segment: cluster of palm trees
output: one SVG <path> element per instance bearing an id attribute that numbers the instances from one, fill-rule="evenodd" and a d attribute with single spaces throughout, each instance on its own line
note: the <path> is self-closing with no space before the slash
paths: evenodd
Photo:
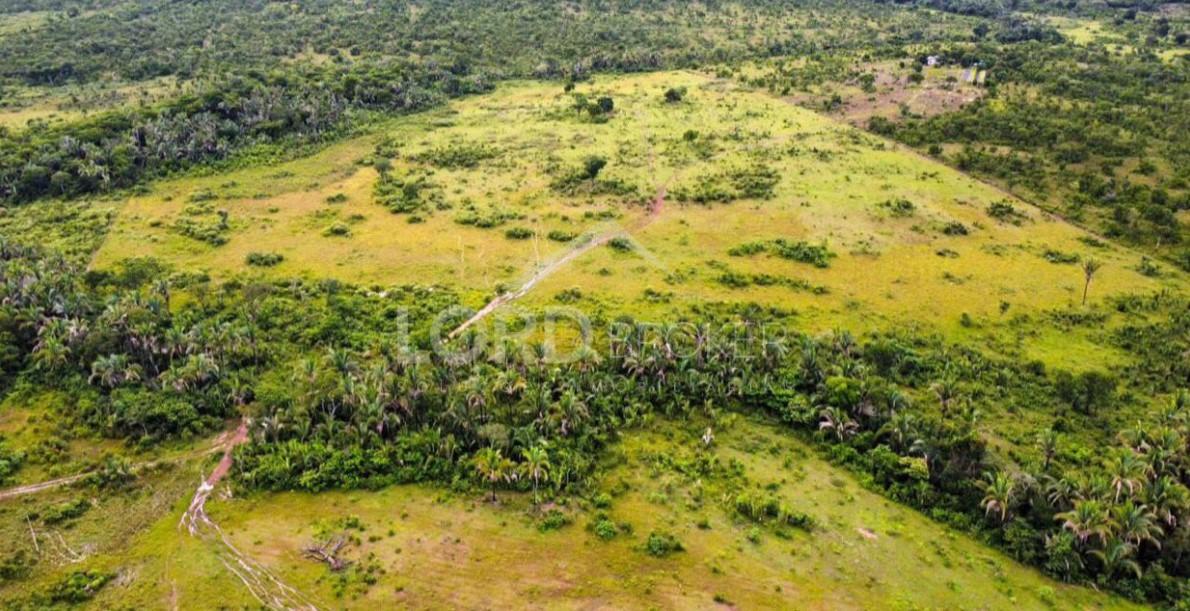
<path id="1" fill-rule="evenodd" d="M 204 296 L 179 308 L 171 307 L 171 284 L 160 282 L 86 284 L 79 271 L 31 249 L 0 243 L 0 338 L 9 336 L 27 360 L 29 375 L 77 392 L 99 393 L 100 402 L 135 389 L 142 403 L 191 403 L 206 415 L 228 415 L 236 405 L 254 414 L 251 443 L 237 449 L 237 475 L 245 485 L 271 489 L 324 489 L 405 481 L 474 482 L 496 494 L 501 487 L 554 494 L 586 490 L 601 450 L 621 432 L 658 416 L 681 417 L 717 409 L 764 411 L 822 439 L 843 462 L 870 472 L 895 497 L 928 508 L 960 509 L 1027 536 L 1003 543 L 1032 549 L 1028 556 L 1069 578 L 1098 574 L 1115 582 L 1159 564 L 1168 575 L 1184 574 L 1187 544 L 1189 399 L 1181 396 L 1152 425 L 1128 429 L 1101 468 L 1059 475 L 1064 440 L 1053 430 L 1039 436 L 1037 467 L 991 471 L 980 424 L 980 388 L 1016 388 L 1012 376 L 1028 377 L 1029 393 L 1045 391 L 1058 404 L 1057 385 L 1036 371 L 914 336 L 875 336 L 863 342 L 843 331 L 816 338 L 756 324 L 715 323 L 712 314 L 699 324 L 649 325 L 623 321 L 607 324 L 607 338 L 560 359 L 547 343 L 506 340 L 486 342 L 472 329 L 456 340 L 457 351 L 411 351 L 369 324 L 384 318 L 389 298 L 322 285 L 317 291 L 299 283 L 221 292 L 217 301 Z M 426 308 L 415 313 L 413 336 L 432 327 L 435 313 Z"/>
<path id="2" fill-rule="evenodd" d="M 1190 393 L 1181 393 L 1162 411 L 1155 426 L 1131 428 L 1119 433 L 1119 446 L 1108 452 L 1099 469 L 1080 474 L 1054 474 L 1051 465 L 1060 438 L 1052 429 L 1039 434 L 1038 442 L 1042 457 L 1040 473 L 997 471 L 987 472 L 982 507 L 994 521 L 1003 525 L 1019 517 L 1034 522 L 1042 533 L 1049 566 L 1064 577 L 1071 578 L 1093 568 L 1108 580 L 1124 575 L 1141 578 L 1144 564 L 1165 558 L 1167 567 L 1180 567 L 1190 533 L 1190 490 L 1186 489 L 1190 474 Z M 1057 526 L 1057 530 L 1045 528 L 1047 519 Z M 1091 558 L 1097 561 L 1093 567 L 1084 561 Z"/>
<path id="3" fill-rule="evenodd" d="M 59 258 L 0 241 L 0 327 L 36 375 L 46 382 L 70 389 L 77 379 L 100 390 L 98 421 L 107 421 L 102 412 L 112 406 L 106 397 L 119 389 L 143 389 L 149 392 L 166 392 L 183 397 L 215 416 L 225 416 L 233 405 L 244 403 L 251 395 L 245 367 L 261 362 L 260 332 L 250 311 L 225 321 L 215 317 L 175 316 L 170 310 L 170 283 L 160 280 L 143 289 L 122 290 L 101 297 L 80 282 L 80 272 Z"/>

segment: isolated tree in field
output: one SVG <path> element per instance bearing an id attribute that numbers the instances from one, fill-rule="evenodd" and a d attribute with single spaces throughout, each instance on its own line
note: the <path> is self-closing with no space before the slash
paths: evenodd
<path id="1" fill-rule="evenodd" d="M 1092 258 L 1088 258 L 1083 265 L 1083 269 L 1085 281 L 1084 286 L 1084 290 L 1082 298 L 1082 304 L 1085 305 L 1087 299 L 1089 287 L 1095 275 L 1102 267 L 1102 263 Z"/>
<path id="2" fill-rule="evenodd" d="M 599 156 L 592 155 L 587 157 L 584 161 L 583 170 L 583 177 L 588 180 L 594 181 L 607 163 L 606 158 Z"/>
<path id="3" fill-rule="evenodd" d="M 677 103 L 682 101 L 687 91 L 685 87 L 679 87 L 675 88 L 671 87 L 665 91 L 664 98 L 667 103 Z"/>
<path id="4" fill-rule="evenodd" d="M 538 500 L 538 489 L 540 480 L 548 476 L 550 466 L 549 457 L 544 447 L 540 445 L 536 445 L 522 451 L 524 461 L 521 465 L 521 473 L 533 481 L 533 496 L 535 504 Z"/>

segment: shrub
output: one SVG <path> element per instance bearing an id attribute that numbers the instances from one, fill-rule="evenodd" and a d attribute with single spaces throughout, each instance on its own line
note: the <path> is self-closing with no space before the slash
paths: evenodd
<path id="1" fill-rule="evenodd" d="M 342 223 L 334 223 L 322 232 L 325 237 L 349 237 L 351 234 L 350 228 L 346 225 Z"/>
<path id="2" fill-rule="evenodd" d="M 1000 221 L 1014 224 L 1018 224 L 1025 218 L 1024 214 L 1019 211 L 1010 203 L 1006 201 L 999 201 L 991 204 L 987 207 L 986 211 L 988 215 Z"/>
<path id="3" fill-rule="evenodd" d="M 325 199 L 326 203 L 331 204 L 339 204 L 348 201 L 348 197 L 342 193 L 337 193 L 329 196 Z"/>
<path id="4" fill-rule="evenodd" d="M 514 240 L 525 240 L 533 236 L 533 231 L 530 229 L 522 227 L 515 227 L 506 230 L 504 234 L 506 238 Z"/>
<path id="5" fill-rule="evenodd" d="M 0 438 L 0 483 L 4 482 L 20 468 L 23 462 L 25 457 L 23 453 L 7 448 L 2 438 Z"/>
<path id="6" fill-rule="evenodd" d="M 783 239 L 778 239 L 773 241 L 770 247 L 775 255 L 783 258 L 813 265 L 820 268 L 828 268 L 830 259 L 836 257 L 835 253 L 831 252 L 825 244 L 817 245 L 812 245 L 804 241 L 790 242 Z"/>
<path id="7" fill-rule="evenodd" d="M 1051 263 L 1060 264 L 1070 264 L 1077 263 L 1080 259 L 1079 254 L 1070 253 L 1066 253 L 1052 249 L 1046 249 L 1043 254 L 1043 258 Z"/>
<path id="8" fill-rule="evenodd" d="M 556 509 L 550 509 L 538 523 L 538 527 L 539 531 L 544 532 L 558 530 L 570 524 L 572 521 L 570 517 L 564 513 Z"/>
<path id="9" fill-rule="evenodd" d="M 616 237 L 608 241 L 608 246 L 614 250 L 621 252 L 627 252 L 633 250 L 632 242 L 629 239 L 621 237 Z"/>
<path id="10" fill-rule="evenodd" d="M 591 523 L 590 530 L 595 536 L 604 541 L 608 541 L 614 539 L 619 533 L 619 529 L 614 522 L 604 515 L 600 515 L 595 521 Z"/>
<path id="11" fill-rule="evenodd" d="M 748 256 L 764 252 L 767 248 L 768 244 L 762 241 L 756 241 L 752 242 L 748 242 L 729 249 L 728 254 L 731 256 Z"/>
<path id="12" fill-rule="evenodd" d="M 547 239 L 554 241 L 563 243 L 572 241 L 577 235 L 573 233 L 560 230 L 551 230 L 547 235 Z"/>
<path id="13" fill-rule="evenodd" d="M 1089 371 L 1074 375 L 1064 371 L 1059 371 L 1056 376 L 1055 389 L 1058 397 L 1077 411 L 1089 414 L 1102 407 L 1109 405 L 1115 396 L 1117 382 L 1113 377 L 1105 373 L 1097 371 Z"/>
<path id="14" fill-rule="evenodd" d="M 948 223 L 943 227 L 942 231 L 945 235 L 954 236 L 964 236 L 969 234 L 969 229 L 963 224 L 957 221 L 953 221 Z"/>
<path id="15" fill-rule="evenodd" d="M 888 210 L 891 216 L 898 217 L 905 217 L 912 216 L 916 211 L 916 205 L 912 202 L 903 198 L 899 198 L 894 200 L 888 200 L 879 205 Z"/>
<path id="16" fill-rule="evenodd" d="M 665 557 L 678 552 L 685 551 L 683 546 L 671 533 L 653 531 L 648 536 L 644 548 L 645 552 L 654 557 Z"/>
<path id="17" fill-rule="evenodd" d="M 482 161 L 496 157 L 500 152 L 490 146 L 463 144 L 452 144 L 443 147 L 433 148 L 414 156 L 413 159 L 420 162 L 428 163 L 437 167 L 450 169 L 465 168 L 474 168 Z"/>
<path id="18" fill-rule="evenodd" d="M 246 264 L 259 267 L 269 267 L 276 266 L 284 260 L 283 255 L 275 253 L 251 252 L 246 257 Z"/>
<path id="19" fill-rule="evenodd" d="M 0 562 L 0 583 L 15 580 L 21 579 L 29 575 L 36 560 L 23 549 L 20 549 L 15 552 L 4 557 Z"/>
<path id="20" fill-rule="evenodd" d="M 583 295 L 579 288 L 570 288 L 559 292 L 555 296 L 555 300 L 561 303 L 574 303 L 582 299 Z"/>
<path id="21" fill-rule="evenodd" d="M 676 87 L 678 88 L 671 87 L 664 92 L 664 99 L 666 103 L 674 104 L 682 101 L 687 93 L 686 87 Z"/>
<path id="22" fill-rule="evenodd" d="M 91 504 L 85 497 L 72 501 L 57 505 L 45 511 L 42 517 L 42 521 L 48 525 L 58 524 L 81 517 L 91 508 Z"/>
<path id="23" fill-rule="evenodd" d="M 72 571 L 66 578 L 52 586 L 49 593 L 50 602 L 59 603 L 76 604 L 86 602 L 92 598 L 110 581 L 114 578 L 114 574 L 96 570 Z"/>

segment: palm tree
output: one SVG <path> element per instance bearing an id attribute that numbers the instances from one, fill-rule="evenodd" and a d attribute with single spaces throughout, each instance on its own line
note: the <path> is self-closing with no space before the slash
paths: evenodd
<path id="1" fill-rule="evenodd" d="M 913 414 L 902 411 L 895 413 L 887 423 L 881 428 L 882 432 L 888 435 L 892 440 L 894 449 L 899 451 L 911 446 L 913 441 L 916 439 L 917 421 Z"/>
<path id="2" fill-rule="evenodd" d="M 1097 272 L 1102 268 L 1102 263 L 1093 258 L 1088 258 L 1084 262 L 1082 267 L 1085 279 L 1083 296 L 1082 297 L 1082 304 L 1085 306 L 1088 294 L 1089 286 Z"/>
<path id="3" fill-rule="evenodd" d="M 981 503 L 985 510 L 985 515 L 997 512 L 1001 523 L 1005 522 L 1010 511 L 1015 495 L 1015 484 L 1012 477 L 1002 472 L 994 473 L 990 472 L 984 475 L 987 482 L 984 487 L 985 495 Z"/>
<path id="4" fill-rule="evenodd" d="M 1111 486 L 1115 493 L 1113 502 L 1118 502 L 1121 493 L 1126 488 L 1131 495 L 1146 482 L 1150 469 L 1149 465 L 1145 461 L 1130 450 L 1124 450 L 1116 453 L 1108 463 L 1107 468 L 1111 481 Z"/>
<path id="5" fill-rule="evenodd" d="M 1052 509 L 1059 510 L 1071 505 L 1074 501 L 1079 499 L 1079 493 L 1077 488 L 1068 478 L 1054 478 L 1046 476 L 1048 478 L 1046 488 L 1046 499 Z"/>
<path id="6" fill-rule="evenodd" d="M 948 414 L 952 403 L 960 396 L 960 391 L 958 383 L 954 378 L 948 376 L 931 385 L 930 389 L 937 397 L 944 414 Z"/>
<path id="7" fill-rule="evenodd" d="M 1160 548 L 1158 537 L 1163 534 L 1163 530 L 1155 523 L 1155 515 L 1149 508 L 1144 505 L 1135 504 L 1131 499 L 1112 508 L 1112 516 L 1118 527 L 1118 536 L 1128 543 L 1138 548 L 1144 541 L 1148 541 Z"/>
<path id="8" fill-rule="evenodd" d="M 1133 573 L 1139 579 L 1142 574 L 1141 566 L 1130 558 L 1134 550 L 1133 545 L 1114 537 L 1105 543 L 1103 550 L 1094 550 L 1090 553 L 1101 561 L 1104 572 L 1110 578 L 1122 569 L 1126 569 Z"/>
<path id="9" fill-rule="evenodd" d="M 512 462 L 503 456 L 501 450 L 490 447 L 485 447 L 477 452 L 473 460 L 475 468 L 481 479 L 490 484 L 491 488 L 491 501 L 495 503 L 498 499 L 496 493 L 497 484 L 508 479 L 512 466 Z"/>
<path id="10" fill-rule="evenodd" d="M 824 408 L 820 412 L 819 431 L 832 431 L 840 443 L 848 438 L 854 435 L 858 430 L 858 424 L 850 418 L 846 411 L 838 407 L 832 406 Z"/>
<path id="11" fill-rule="evenodd" d="M 1153 508 L 1155 515 L 1168 526 L 1177 527 L 1177 519 L 1180 513 L 1190 506 L 1190 494 L 1187 489 L 1170 476 L 1162 476 L 1153 480 L 1146 489 L 1146 500 Z"/>
<path id="12" fill-rule="evenodd" d="M 551 466 L 548 454 L 543 445 L 535 445 L 522 451 L 522 456 L 524 461 L 521 465 L 521 471 L 523 475 L 529 478 L 533 481 L 533 493 L 534 503 L 538 502 L 538 491 L 539 481 L 543 478 L 547 477 Z"/>
<path id="13" fill-rule="evenodd" d="M 1063 529 L 1070 531 L 1082 542 L 1086 542 L 1090 537 L 1098 537 L 1102 542 L 1106 542 L 1113 530 L 1114 525 L 1102 502 L 1096 499 L 1083 499 L 1075 502 L 1072 510 L 1057 514 L 1054 518 L 1061 521 Z"/>
<path id="14" fill-rule="evenodd" d="M 1038 434 L 1038 444 L 1042 452 L 1043 458 L 1043 463 L 1042 470 L 1048 472 L 1050 468 L 1052 461 L 1057 452 L 1059 437 L 1058 433 L 1052 428 L 1047 428 Z"/>

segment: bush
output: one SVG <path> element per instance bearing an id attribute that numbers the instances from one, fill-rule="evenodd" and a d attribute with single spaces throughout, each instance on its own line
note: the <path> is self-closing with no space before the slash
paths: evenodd
<path id="1" fill-rule="evenodd" d="M 417 161 L 427 163 L 442 168 L 452 169 L 477 167 L 481 161 L 496 157 L 500 152 L 490 146 L 462 144 L 452 144 L 447 146 L 430 149 L 413 157 Z"/>
<path id="2" fill-rule="evenodd" d="M 96 570 L 73 571 L 64 579 L 50 588 L 49 597 L 51 602 L 58 603 L 76 604 L 86 602 L 92 598 L 110 581 L 114 578 L 113 574 Z"/>
<path id="3" fill-rule="evenodd" d="M 573 233 L 560 230 L 552 230 L 547 234 L 547 238 L 552 241 L 560 242 L 564 243 L 572 241 L 577 236 Z"/>
<path id="4" fill-rule="evenodd" d="M 572 520 L 568 515 L 556 509 L 550 509 L 538 523 L 538 530 L 542 532 L 546 532 L 558 530 L 570 524 Z"/>
<path id="5" fill-rule="evenodd" d="M 969 229 L 963 224 L 957 221 L 953 221 L 948 223 L 943 227 L 942 232 L 943 234 L 951 236 L 965 236 L 969 234 Z"/>
<path id="6" fill-rule="evenodd" d="M 620 237 L 611 239 L 608 243 L 608 246 L 614 250 L 621 252 L 628 252 L 634 249 L 633 248 L 631 241 L 626 238 Z"/>
<path id="7" fill-rule="evenodd" d="M 525 240 L 533 236 L 533 231 L 527 228 L 521 227 L 514 227 L 505 231 L 505 237 L 514 240 Z"/>
<path id="8" fill-rule="evenodd" d="M 0 438 L 0 483 L 4 482 L 11 476 L 17 472 L 21 466 L 25 457 L 23 453 L 13 450 L 7 448 L 2 438 Z"/>
<path id="9" fill-rule="evenodd" d="M 591 528 L 592 532 L 600 539 L 604 541 L 608 541 L 613 539 L 619 534 L 619 530 L 613 521 L 607 518 L 603 517 L 594 522 Z"/>
<path id="10" fill-rule="evenodd" d="M 45 524 L 50 525 L 58 524 L 81 517 L 91 508 L 91 504 L 86 498 L 81 498 L 52 507 L 44 512 L 42 520 Z"/>
<path id="11" fill-rule="evenodd" d="M 912 216 L 916 212 L 917 206 L 912 202 L 903 198 L 899 198 L 894 200 L 887 200 L 880 205 L 888 210 L 891 216 L 900 218 Z"/>
<path id="12" fill-rule="evenodd" d="M 678 552 L 684 551 L 684 547 L 672 534 L 665 532 L 658 532 L 654 531 L 649 534 L 644 547 L 645 552 L 654 557 L 665 557 Z"/>
<path id="13" fill-rule="evenodd" d="M 246 257 L 246 264 L 259 267 L 269 267 L 276 266 L 284 260 L 283 255 L 275 253 L 251 252 Z"/>
<path id="14" fill-rule="evenodd" d="M 1097 371 L 1089 371 L 1074 375 L 1064 371 L 1059 371 L 1056 376 L 1055 389 L 1059 398 L 1081 413 L 1090 414 L 1100 408 L 1109 405 L 1115 396 L 1117 382 L 1113 377 L 1105 373 Z"/>
<path id="15" fill-rule="evenodd" d="M 335 223 L 323 230 L 323 235 L 327 237 L 349 237 L 351 234 L 350 228 L 346 225 L 342 223 Z"/>
<path id="16" fill-rule="evenodd" d="M 0 562 L 0 583 L 7 581 L 11 581 L 21 579 L 29 575 L 36 560 L 22 548 L 13 553 L 4 557 Z"/>
<path id="17" fill-rule="evenodd" d="M 674 104 L 682 101 L 687 93 L 686 87 L 679 87 L 675 88 L 671 87 L 664 92 L 664 99 L 666 103 Z"/>

